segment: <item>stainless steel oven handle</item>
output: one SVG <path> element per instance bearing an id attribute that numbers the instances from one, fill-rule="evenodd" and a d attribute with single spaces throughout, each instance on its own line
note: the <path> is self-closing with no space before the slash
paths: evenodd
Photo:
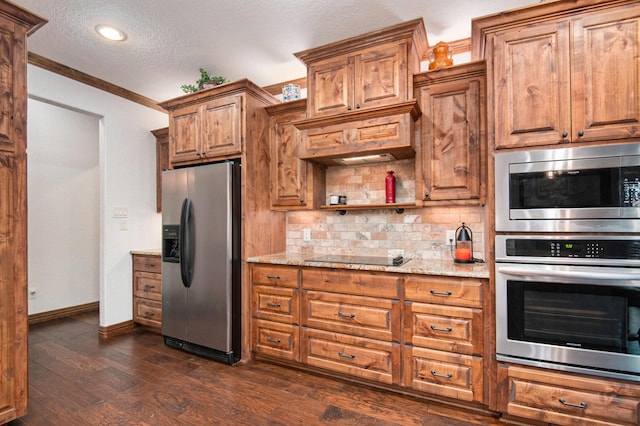
<path id="1" fill-rule="evenodd" d="M 548 270 L 542 269 L 536 270 L 507 266 L 497 267 L 497 271 L 505 275 L 534 277 L 541 276 L 560 278 L 591 279 L 610 280 L 640 280 L 640 273 L 617 272 L 613 273 L 594 272 L 555 270 Z"/>

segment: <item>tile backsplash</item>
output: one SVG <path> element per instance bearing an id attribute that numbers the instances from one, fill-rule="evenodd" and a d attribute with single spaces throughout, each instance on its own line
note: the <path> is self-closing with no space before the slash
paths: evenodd
<path id="1" fill-rule="evenodd" d="M 410 208 L 399 214 L 392 209 L 349 210 L 344 216 L 335 211 L 320 210 L 292 212 L 287 212 L 287 252 L 311 256 L 329 254 L 382 256 L 389 257 L 400 255 L 412 258 L 442 260 L 451 259 L 450 247 L 445 244 L 446 230 L 456 230 L 463 221 L 473 232 L 474 257 L 484 259 L 484 220 L 485 208 L 481 206 L 444 206 L 440 207 Z M 396 177 L 396 202 L 415 202 L 415 177 L 413 160 L 403 160 L 390 163 L 379 163 L 361 166 L 328 167 L 326 179 L 327 203 L 329 195 L 347 195 L 347 204 L 384 204 L 384 181 L 387 170 L 394 170 Z M 308 242 L 304 240 L 305 229 L 312 236 Z"/>

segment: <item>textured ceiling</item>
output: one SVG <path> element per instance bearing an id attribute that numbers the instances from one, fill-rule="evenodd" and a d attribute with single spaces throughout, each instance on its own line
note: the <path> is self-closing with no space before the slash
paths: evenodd
<path id="1" fill-rule="evenodd" d="M 293 53 L 365 33 L 420 17 L 424 19 L 430 46 L 441 40 L 452 41 L 470 37 L 472 18 L 540 2 L 538 0 L 107 0 L 11 0 L 50 21 L 27 40 L 29 51 L 160 102 L 181 95 L 180 84 L 196 82 L 200 66 L 231 80 L 249 78 L 261 87 L 306 76 L 306 70 Z M 98 37 L 94 29 L 97 24 L 111 24 L 125 31 L 129 38 L 123 43 L 106 42 Z"/>

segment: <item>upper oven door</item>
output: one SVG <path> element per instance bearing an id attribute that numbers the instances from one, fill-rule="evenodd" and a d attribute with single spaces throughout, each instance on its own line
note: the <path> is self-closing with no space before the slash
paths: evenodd
<path id="1" fill-rule="evenodd" d="M 496 155 L 495 169 L 496 181 L 496 231 L 582 232 L 632 232 L 640 229 L 640 204 L 639 197 L 640 175 L 640 144 L 627 144 L 590 147 L 556 149 L 528 152 L 500 153 Z"/>

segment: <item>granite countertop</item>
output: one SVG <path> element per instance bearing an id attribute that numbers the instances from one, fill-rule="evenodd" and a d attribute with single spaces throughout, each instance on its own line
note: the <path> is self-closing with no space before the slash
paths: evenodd
<path id="1" fill-rule="evenodd" d="M 246 260 L 251 263 L 265 263 L 285 265 L 313 267 L 335 268 L 353 270 L 376 271 L 417 274 L 449 276 L 480 278 L 489 278 L 489 271 L 486 263 L 462 264 L 457 264 L 452 261 L 416 259 L 412 259 L 399 266 L 390 266 L 344 263 L 331 263 L 312 261 L 308 259 L 319 257 L 312 255 L 306 255 L 286 253 L 279 253 L 268 255 L 251 257 Z"/>
<path id="2" fill-rule="evenodd" d="M 159 249 L 150 249 L 146 250 L 132 250 L 131 249 L 130 254 L 135 255 L 157 256 L 161 256 L 161 250 Z"/>

